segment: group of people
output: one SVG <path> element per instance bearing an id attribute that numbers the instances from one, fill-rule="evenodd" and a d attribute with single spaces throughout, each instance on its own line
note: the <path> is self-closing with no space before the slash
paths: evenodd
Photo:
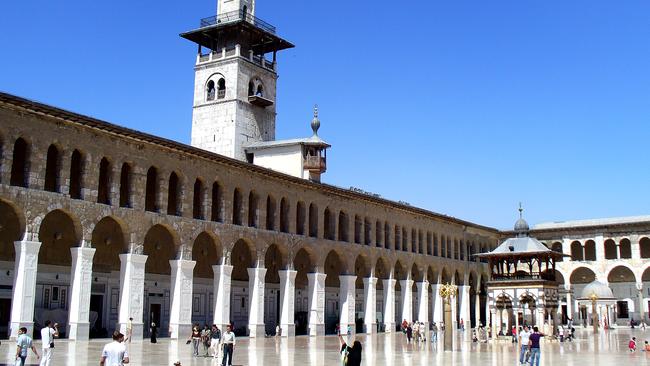
<path id="1" fill-rule="evenodd" d="M 401 325 L 402 331 L 406 335 L 407 343 L 416 342 L 426 342 L 427 329 L 425 323 L 417 321 L 408 323 L 406 319 L 404 319 Z"/>
<path id="2" fill-rule="evenodd" d="M 192 327 L 192 331 L 187 343 L 192 345 L 193 355 L 199 357 L 199 349 L 202 344 L 204 357 L 212 357 L 216 360 L 222 357 L 222 366 L 232 365 L 233 354 L 236 342 L 236 338 L 231 325 L 227 325 L 226 331 L 223 335 L 221 331 L 215 323 L 210 327 L 206 324 L 202 330 L 198 323 Z"/>
<path id="3" fill-rule="evenodd" d="M 28 355 L 28 351 L 31 349 L 39 361 L 41 366 L 50 366 L 54 348 L 54 339 L 59 336 L 58 323 L 53 323 L 49 320 L 47 320 L 44 327 L 41 329 L 42 351 L 41 355 L 39 355 L 31 337 L 27 333 L 27 327 L 20 327 L 18 331 L 18 336 L 16 340 L 16 364 L 21 366 L 25 365 L 25 362 Z"/>
<path id="4" fill-rule="evenodd" d="M 520 347 L 520 358 L 519 360 L 520 364 L 530 363 L 530 366 L 539 366 L 540 358 L 540 339 L 544 336 L 536 326 L 532 327 L 532 333 L 527 325 L 524 325 L 518 333 L 518 340 Z"/>
<path id="5" fill-rule="evenodd" d="M 637 348 L 637 344 L 636 337 L 632 337 L 628 345 L 630 353 L 631 352 L 636 352 Z M 650 343 L 646 340 L 642 349 L 642 351 L 649 352 L 650 352 Z"/>

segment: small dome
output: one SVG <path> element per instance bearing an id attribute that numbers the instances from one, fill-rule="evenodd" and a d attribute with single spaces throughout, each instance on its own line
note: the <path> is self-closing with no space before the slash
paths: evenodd
<path id="1" fill-rule="evenodd" d="M 581 294 L 581 299 L 590 299 L 594 293 L 599 299 L 603 300 L 608 299 L 613 299 L 614 297 L 612 290 L 608 286 L 603 283 L 596 280 L 588 284 L 583 290 Z"/>
<path id="2" fill-rule="evenodd" d="M 515 231 L 519 233 L 526 232 L 530 231 L 529 230 L 529 226 L 527 222 L 522 218 L 521 218 L 515 223 L 514 230 Z"/>

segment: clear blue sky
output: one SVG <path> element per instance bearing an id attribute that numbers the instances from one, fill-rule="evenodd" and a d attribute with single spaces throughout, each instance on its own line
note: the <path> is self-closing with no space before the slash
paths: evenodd
<path id="1" fill-rule="evenodd" d="M 321 136 L 332 144 L 325 181 L 343 187 L 356 186 L 394 200 L 403 200 L 427 209 L 498 228 L 510 228 L 516 219 L 518 201 L 523 201 L 530 224 L 548 221 L 650 214 L 650 20 L 650 2 L 646 0 L 444 1 L 257 0 L 257 16 L 277 26 L 279 33 L 298 47 L 280 54 L 277 138 L 309 136 L 312 104 L 321 105 Z M 187 143 L 190 132 L 195 45 L 177 34 L 195 28 L 200 18 L 215 14 L 216 0 L 170 1 L 79 1 L 22 0 L 0 3 L 0 90 Z"/>

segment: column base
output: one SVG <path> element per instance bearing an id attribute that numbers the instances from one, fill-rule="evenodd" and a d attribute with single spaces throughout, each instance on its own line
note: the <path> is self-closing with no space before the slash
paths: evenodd
<path id="1" fill-rule="evenodd" d="M 266 328 L 264 324 L 250 324 L 248 325 L 249 331 L 249 337 L 252 338 L 263 338 L 266 334 L 265 332 Z"/>
<path id="2" fill-rule="evenodd" d="M 184 339 L 188 338 L 191 334 L 192 330 L 192 324 L 175 324 L 171 323 L 169 326 L 170 336 L 171 339 Z"/>
<path id="3" fill-rule="evenodd" d="M 144 336 L 144 324 L 141 323 L 137 324 L 136 323 L 132 323 L 132 331 L 131 342 L 140 342 L 143 340 Z M 125 335 L 125 337 L 128 337 L 128 333 L 127 335 L 126 330 L 127 323 L 119 323 L 119 328 L 121 333 Z M 113 334 L 109 334 L 110 337 Z"/>
<path id="4" fill-rule="evenodd" d="M 18 336 L 18 332 L 19 328 L 24 327 L 28 328 L 27 329 L 27 334 L 31 337 L 33 338 L 33 333 L 34 323 L 32 322 L 11 322 L 10 325 L 11 332 L 10 336 L 10 340 L 15 340 Z"/>
<path id="5" fill-rule="evenodd" d="M 325 334 L 325 325 L 323 324 L 310 324 L 309 327 L 309 335 L 312 336 L 324 336 Z"/>
<path id="6" fill-rule="evenodd" d="M 367 334 L 376 334 L 377 332 L 377 324 L 375 323 L 370 323 L 372 324 L 364 325 L 366 335 Z"/>
<path id="7" fill-rule="evenodd" d="M 396 323 L 392 322 L 390 323 L 384 323 L 384 332 L 387 333 L 394 333 L 396 328 Z"/>
<path id="8" fill-rule="evenodd" d="M 295 337 L 295 324 L 281 324 L 282 333 L 281 336 L 284 337 Z"/>
<path id="9" fill-rule="evenodd" d="M 69 340 L 85 341 L 89 340 L 89 323 L 69 323 L 67 328 L 67 332 Z"/>

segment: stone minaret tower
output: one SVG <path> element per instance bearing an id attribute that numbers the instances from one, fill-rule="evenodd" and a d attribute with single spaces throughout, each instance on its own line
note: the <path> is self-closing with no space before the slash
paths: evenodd
<path id="1" fill-rule="evenodd" d="M 249 160 L 244 148 L 251 143 L 275 140 L 275 109 L 277 70 L 276 56 L 278 51 L 293 47 L 292 44 L 277 36 L 275 27 L 255 17 L 255 0 L 218 0 L 218 15 L 202 19 L 199 28 L 180 35 L 198 44 L 198 52 L 195 69 L 195 81 L 191 141 L 192 146 L 241 160 Z"/>

